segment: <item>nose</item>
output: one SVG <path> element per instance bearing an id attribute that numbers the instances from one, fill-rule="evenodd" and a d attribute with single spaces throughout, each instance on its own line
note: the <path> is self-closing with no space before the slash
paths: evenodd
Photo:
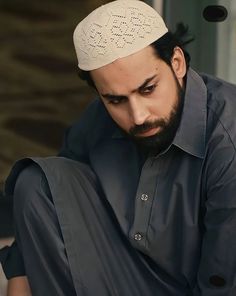
<path id="1" fill-rule="evenodd" d="M 135 125 L 140 125 L 144 123 L 150 115 L 150 113 L 147 107 L 144 103 L 141 98 L 130 98 L 129 106 L 130 108 L 130 116 L 132 120 Z"/>

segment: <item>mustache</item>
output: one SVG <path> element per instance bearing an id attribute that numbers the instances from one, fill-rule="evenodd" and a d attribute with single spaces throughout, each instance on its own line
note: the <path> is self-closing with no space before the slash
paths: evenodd
<path id="1" fill-rule="evenodd" d="M 136 125 L 129 130 L 129 134 L 132 136 L 136 136 L 141 133 L 143 133 L 151 129 L 159 127 L 165 127 L 166 125 L 166 123 L 164 119 L 159 119 L 152 122 L 148 121 L 143 123 L 142 125 Z"/>

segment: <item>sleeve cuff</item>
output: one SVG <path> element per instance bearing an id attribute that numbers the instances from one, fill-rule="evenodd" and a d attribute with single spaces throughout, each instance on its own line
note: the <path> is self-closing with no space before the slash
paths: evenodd
<path id="1" fill-rule="evenodd" d="M 14 277 L 23 276 L 25 275 L 25 270 L 23 261 L 22 256 L 20 252 L 16 243 L 15 241 L 11 246 L 7 246 L 1 249 L 0 252 L 0 260 L 5 275 L 8 280 Z"/>

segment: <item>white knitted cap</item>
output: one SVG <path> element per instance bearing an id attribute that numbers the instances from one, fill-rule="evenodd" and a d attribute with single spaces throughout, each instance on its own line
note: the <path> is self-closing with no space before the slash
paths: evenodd
<path id="1" fill-rule="evenodd" d="M 135 53 L 149 45 L 165 34 L 168 30 L 161 16 L 151 7 L 142 1 L 136 0 L 116 0 L 97 8 L 78 24 L 74 32 L 73 39 L 78 61 L 78 65 L 80 69 L 90 71 L 106 65 L 118 59 Z"/>

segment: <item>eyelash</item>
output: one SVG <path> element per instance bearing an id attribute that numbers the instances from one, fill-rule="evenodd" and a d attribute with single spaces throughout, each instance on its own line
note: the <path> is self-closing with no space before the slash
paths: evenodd
<path id="1" fill-rule="evenodd" d="M 139 91 L 144 94 L 151 94 L 155 89 L 157 85 L 155 84 L 145 87 L 143 90 Z"/>

